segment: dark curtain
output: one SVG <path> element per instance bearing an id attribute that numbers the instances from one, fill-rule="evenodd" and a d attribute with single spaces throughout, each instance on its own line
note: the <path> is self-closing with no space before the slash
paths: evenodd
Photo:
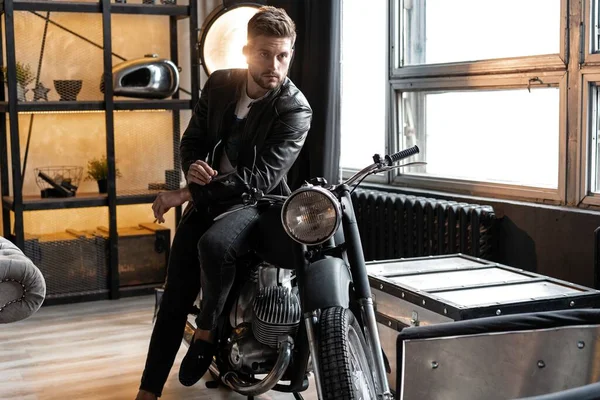
<path id="1" fill-rule="evenodd" d="M 296 25 L 297 35 L 294 58 L 289 74 L 290 79 L 299 87 L 310 103 L 313 113 L 311 128 L 301 154 L 288 175 L 288 181 L 292 190 L 298 187 L 306 180 L 317 176 L 325 177 L 329 183 L 337 183 L 339 179 L 340 139 L 340 67 L 341 0 L 268 0 L 266 4 L 285 9 Z"/>

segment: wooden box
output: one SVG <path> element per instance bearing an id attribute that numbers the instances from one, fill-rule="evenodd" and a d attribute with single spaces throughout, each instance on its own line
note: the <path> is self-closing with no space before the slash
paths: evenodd
<path id="1" fill-rule="evenodd" d="M 104 238 L 95 236 L 85 232 L 68 229 L 66 231 L 39 235 L 26 234 L 24 254 L 29 257 L 40 270 L 45 278 L 47 289 L 47 296 L 52 297 L 59 297 L 76 293 L 82 294 L 106 291 L 108 286 L 108 279 L 106 251 L 106 242 Z"/>
<path id="2" fill-rule="evenodd" d="M 118 229 L 118 264 L 120 287 L 152 284 L 161 284 L 165 282 L 170 246 L 170 229 L 154 223 L 141 223 L 136 227 L 124 227 Z M 100 226 L 90 234 L 108 239 L 109 233 L 108 228 Z"/>

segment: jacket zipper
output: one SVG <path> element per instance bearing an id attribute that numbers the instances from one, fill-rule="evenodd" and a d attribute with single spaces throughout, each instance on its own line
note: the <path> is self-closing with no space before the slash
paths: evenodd
<path id="1" fill-rule="evenodd" d="M 211 167 L 215 167 L 211 164 L 213 164 L 215 158 L 215 154 L 216 150 L 220 143 L 221 143 L 222 139 L 220 139 L 214 147 L 213 150 L 211 159 L 209 165 L 210 163 Z"/>
<path id="2" fill-rule="evenodd" d="M 254 147 L 254 156 L 252 170 L 252 177 L 254 177 L 255 172 L 256 158 L 257 154 L 256 145 Z"/>

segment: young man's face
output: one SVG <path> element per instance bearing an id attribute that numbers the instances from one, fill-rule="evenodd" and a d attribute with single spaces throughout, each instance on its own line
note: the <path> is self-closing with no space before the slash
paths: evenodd
<path id="1" fill-rule="evenodd" d="M 244 53 L 247 59 L 249 76 L 253 79 L 249 82 L 248 91 L 248 95 L 264 93 L 276 88 L 282 84 L 288 72 L 293 50 L 291 38 L 282 38 L 266 36 L 261 35 L 254 38 L 248 45 L 244 47 Z"/>

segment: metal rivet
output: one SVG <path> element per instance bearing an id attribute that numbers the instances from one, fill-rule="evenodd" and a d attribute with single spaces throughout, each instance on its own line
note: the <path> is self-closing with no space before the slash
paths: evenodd
<path id="1" fill-rule="evenodd" d="M 431 364 L 432 369 L 434 369 L 438 368 L 439 365 L 437 361 L 432 361 Z"/>
<path id="2" fill-rule="evenodd" d="M 585 343 L 582 341 L 578 341 L 577 346 L 579 349 L 583 349 L 585 347 Z"/>
<path id="3" fill-rule="evenodd" d="M 405 293 L 402 292 L 401 295 L 402 299 L 403 298 L 405 297 Z"/>
<path id="4" fill-rule="evenodd" d="M 383 289 L 384 285 L 383 287 L 383 284 L 380 284 L 379 288 L 382 289 Z"/>
<path id="5" fill-rule="evenodd" d="M 545 366 L 545 362 L 543 360 L 539 360 L 537 363 L 537 366 L 540 368 L 544 368 Z"/>
<path id="6" fill-rule="evenodd" d="M 571 306 L 569 307 L 573 307 L 575 304 L 574 300 L 573 302 L 572 300 L 569 305 Z"/>
<path id="7" fill-rule="evenodd" d="M 443 311 L 444 311 L 444 314 L 447 314 L 447 310 L 445 307 Z"/>
<path id="8" fill-rule="evenodd" d="M 499 308 L 496 312 L 496 315 L 499 315 L 497 316 L 501 315 L 501 311 Z"/>
<path id="9" fill-rule="evenodd" d="M 422 304 L 425 305 L 426 304 L 425 300 L 422 300 Z"/>

